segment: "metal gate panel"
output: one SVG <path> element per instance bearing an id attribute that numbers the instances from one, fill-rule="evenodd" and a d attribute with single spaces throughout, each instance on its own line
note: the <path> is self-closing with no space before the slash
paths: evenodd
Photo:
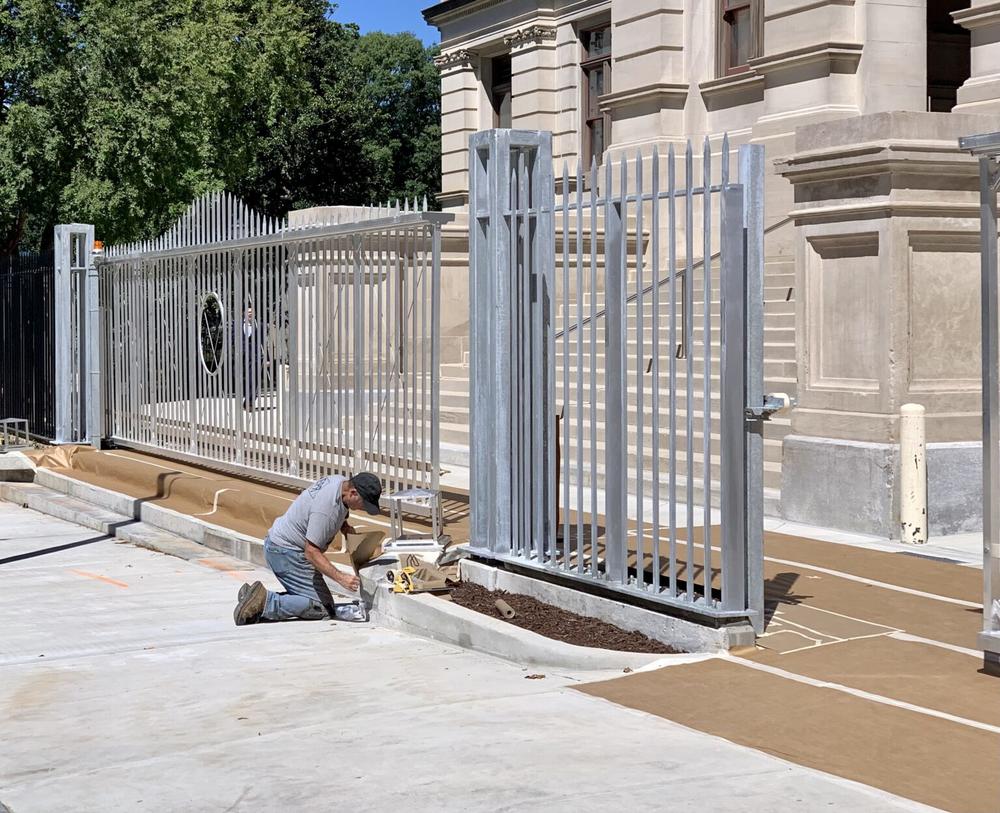
<path id="1" fill-rule="evenodd" d="M 728 138 L 721 141 L 721 161 L 705 142 L 697 176 L 693 144 L 682 155 L 636 154 L 601 167 L 563 169 L 559 200 L 555 200 L 550 133 L 498 130 L 475 134 L 470 145 L 471 439 L 472 544 L 479 555 L 549 572 L 552 577 L 594 585 L 715 618 L 750 618 L 759 630 L 763 622 L 762 528 L 763 312 L 763 155 L 760 147 L 740 148 L 740 184 L 730 182 Z"/>
<path id="2" fill-rule="evenodd" d="M 98 261 L 104 334 L 106 435 L 115 443 L 296 486 L 332 473 L 348 474 L 365 468 L 379 474 L 390 492 L 413 487 L 439 488 L 439 393 L 440 229 L 452 216 L 400 208 L 371 211 L 366 221 L 292 228 L 256 215 L 231 196 L 219 194 L 198 200 L 171 231 L 156 241 L 111 249 Z"/>

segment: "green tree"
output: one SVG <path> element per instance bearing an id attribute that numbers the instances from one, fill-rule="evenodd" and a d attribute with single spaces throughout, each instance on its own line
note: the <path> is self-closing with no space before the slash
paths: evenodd
<path id="1" fill-rule="evenodd" d="M 338 23 L 328 18 L 329 3 L 319 0 L 0 0 L 0 252 L 48 242 L 55 222 L 93 222 L 100 237 L 112 243 L 156 236 L 199 194 L 228 187 L 271 216 L 304 205 L 367 203 L 392 197 L 432 195 L 438 190 L 439 134 L 438 79 L 430 51 L 411 35 L 359 34 L 357 27 Z"/>

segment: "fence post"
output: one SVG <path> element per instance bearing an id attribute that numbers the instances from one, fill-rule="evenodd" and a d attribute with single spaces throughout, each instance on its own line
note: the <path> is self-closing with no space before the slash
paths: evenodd
<path id="1" fill-rule="evenodd" d="M 63 224 L 55 226 L 54 291 L 55 333 L 55 443 L 71 443 L 80 440 L 73 416 L 83 403 L 85 380 L 84 326 L 81 318 L 83 287 L 75 275 L 91 266 L 94 235 L 94 226 L 87 224 Z M 77 312 L 74 313 L 74 288 L 78 294 Z"/>
<path id="2" fill-rule="evenodd" d="M 1000 485 L 1000 288 L 998 284 L 998 216 L 996 182 L 1000 175 L 1000 168 L 994 155 L 981 155 L 980 160 L 981 279 L 982 381 L 983 437 L 983 525 L 984 559 L 983 629 L 986 635 L 1000 634 L 1000 609 L 994 603 L 1000 596 L 1000 503 L 995 499 L 994 489 Z M 1000 672 L 1000 654 L 987 650 L 984 655 L 989 669 Z"/>
<path id="3" fill-rule="evenodd" d="M 539 131 L 494 130 L 477 133 L 470 140 L 470 391 L 470 449 L 471 536 L 473 546 L 497 555 L 527 552 L 530 541 L 540 563 L 555 531 L 554 508 L 551 504 L 555 463 L 554 434 L 554 383 L 551 367 L 554 338 L 551 331 L 554 308 L 554 184 L 550 133 Z M 521 405 L 524 425 L 512 424 L 514 398 L 528 398 Z M 524 335 L 517 334 L 513 319 L 517 313 L 524 317 Z M 515 153 L 518 160 L 517 195 L 511 187 Z M 515 365 L 514 356 L 519 347 L 527 357 Z M 520 235 L 513 230 L 520 222 Z"/>
<path id="4" fill-rule="evenodd" d="M 510 131 L 495 130 L 474 134 L 470 140 L 470 438 L 470 480 L 471 542 L 474 547 L 481 546 L 496 554 L 507 554 L 511 548 L 512 524 L 508 507 L 511 503 L 510 399 L 511 377 L 511 304 L 509 278 L 502 271 L 510 268 L 510 220 L 504 213 L 509 204 L 510 162 Z"/>
<path id="5" fill-rule="evenodd" d="M 742 610 L 747 608 L 747 547 L 746 484 L 747 468 L 745 419 L 746 393 L 746 314 L 744 206 L 743 187 L 736 185 L 722 189 L 721 244 L 721 429 L 721 482 L 722 606 L 724 610 Z"/>
<path id="6" fill-rule="evenodd" d="M 739 177 L 743 192 L 743 221 L 745 241 L 746 317 L 746 386 L 745 405 L 758 406 L 764 403 L 763 363 L 764 303 L 764 147 L 760 145 L 744 145 L 739 148 Z M 763 517 L 763 472 L 764 428 L 762 419 L 756 418 L 746 423 L 746 588 L 747 608 L 753 611 L 752 622 L 757 635 L 764 632 Z"/>

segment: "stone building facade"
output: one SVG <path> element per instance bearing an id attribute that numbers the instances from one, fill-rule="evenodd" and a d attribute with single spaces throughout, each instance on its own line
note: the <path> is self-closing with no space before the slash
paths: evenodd
<path id="1" fill-rule="evenodd" d="M 796 393 L 798 406 L 770 435 L 769 512 L 789 519 L 886 536 L 898 534 L 898 413 L 904 403 L 919 402 L 927 409 L 929 526 L 933 534 L 980 528 L 980 342 L 977 163 L 956 148 L 959 136 L 1000 130 L 1000 1 L 971 0 L 444 0 L 423 13 L 441 32 L 443 208 L 463 216 L 468 204 L 468 143 L 471 133 L 496 126 L 552 131 L 556 167 L 632 157 L 707 138 L 717 152 L 727 132 L 733 151 L 746 142 L 765 146 L 768 169 L 766 183 L 767 387 Z M 461 275 L 461 250 L 455 249 L 452 270 Z M 461 282 L 452 284 L 455 298 L 462 298 Z"/>

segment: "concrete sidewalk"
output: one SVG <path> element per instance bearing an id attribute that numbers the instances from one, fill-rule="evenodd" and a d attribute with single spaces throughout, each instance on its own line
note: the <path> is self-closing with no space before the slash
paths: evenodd
<path id="1" fill-rule="evenodd" d="M 75 811 L 469 810 L 606 810 L 620 807 L 701 811 L 916 811 L 928 808 L 776 759 L 568 688 L 602 675 L 553 675 L 534 681 L 512 664 L 366 625 L 320 622 L 234 628 L 230 615 L 240 581 L 263 575 L 228 557 L 187 561 L 116 543 L 74 525 L 0 502 L 0 737 L 0 801 L 16 813 Z"/>

